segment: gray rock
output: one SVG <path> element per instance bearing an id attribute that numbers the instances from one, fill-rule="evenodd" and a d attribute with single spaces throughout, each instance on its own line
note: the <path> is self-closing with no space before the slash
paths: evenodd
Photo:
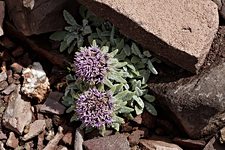
<path id="1" fill-rule="evenodd" d="M 58 102 L 59 101 L 56 101 L 60 99 L 53 99 L 50 97 L 48 97 L 44 104 L 40 106 L 40 112 L 46 113 L 50 113 L 54 114 L 59 115 L 63 114 L 65 111 L 66 107 Z"/>
<path id="2" fill-rule="evenodd" d="M 142 149 L 147 150 L 182 150 L 182 148 L 181 148 L 177 145 L 176 144 L 168 143 L 163 141 L 155 140 L 149 140 L 144 139 L 140 140 L 140 145 Z"/>
<path id="3" fill-rule="evenodd" d="M 44 132 L 45 126 L 46 128 L 46 124 L 45 120 L 38 120 L 34 121 L 34 122 L 30 124 L 28 133 L 24 135 L 25 136 L 21 139 L 25 141 L 26 141 L 34 137 L 39 135 L 43 130 Z"/>
<path id="4" fill-rule="evenodd" d="M 203 63 L 205 58 L 208 53 L 215 34 L 218 30 L 219 20 L 217 5 L 210 0 L 171 0 L 173 1 L 157 0 L 152 1 L 146 0 L 133 1 L 127 0 L 78 0 L 97 15 L 109 20 L 122 31 L 121 32 L 139 43 L 144 47 L 152 51 L 156 54 L 183 68 L 192 72 L 197 72 L 197 71 Z"/>
<path id="5" fill-rule="evenodd" d="M 173 82 L 163 83 L 151 83 L 149 86 L 150 90 L 154 92 L 158 97 L 158 101 L 163 108 L 170 111 L 175 119 L 181 126 L 191 138 L 197 138 L 211 134 L 217 131 L 221 127 L 225 124 L 225 114 L 223 113 L 225 110 L 225 92 L 224 94 L 225 86 L 225 80 L 224 76 L 225 72 L 225 63 L 221 62 L 220 64 L 212 68 L 208 71 L 198 76 L 195 76 L 179 80 Z"/>
<path id="6" fill-rule="evenodd" d="M 15 149 L 16 148 L 17 148 L 19 144 L 19 140 L 16 138 L 14 133 L 12 132 L 11 131 L 7 140 L 6 145 L 10 147 Z"/>
<path id="7" fill-rule="evenodd" d="M 3 117 L 3 125 L 7 128 L 11 130 L 16 132 L 21 135 L 23 133 L 24 127 L 28 125 L 32 121 L 32 117 L 31 104 L 23 99 L 22 98 L 19 92 L 20 92 L 20 86 L 17 86 L 15 91 L 12 93 L 11 94 L 9 98 L 8 106 L 5 111 Z"/>
<path id="8" fill-rule="evenodd" d="M 7 95 L 14 91 L 16 89 L 17 85 L 13 83 L 11 84 L 6 88 L 4 88 L 6 89 L 2 91 L 2 93 Z"/>
<path id="9" fill-rule="evenodd" d="M 9 13 L 8 13 L 10 18 L 13 22 L 19 32 L 21 32 L 26 35 L 39 34 L 54 31 L 61 30 L 65 27 L 65 22 L 63 18 L 63 13 L 62 13 L 64 9 L 68 10 L 77 10 L 77 6 L 78 6 L 74 0 L 62 0 L 58 1 L 52 0 L 20 0 L 22 1 L 14 0 L 5 0 L 6 5 Z M 57 23 L 54 22 L 57 20 Z"/>
<path id="10" fill-rule="evenodd" d="M 7 78 L 7 73 L 4 71 L 0 73 L 0 82 L 5 81 Z"/>
<path id="11" fill-rule="evenodd" d="M 0 91 L 4 90 L 8 85 L 8 82 L 7 81 L 3 81 L 1 82 L 0 83 Z"/>
<path id="12" fill-rule="evenodd" d="M 1 130 L 0 132 L 0 140 L 4 140 L 7 139 L 6 133 L 5 135 Z"/>
<path id="13" fill-rule="evenodd" d="M 118 134 L 114 135 L 105 137 L 102 137 L 95 139 L 88 140 L 83 142 L 83 146 L 84 146 L 86 150 L 107 150 L 105 149 L 110 150 L 130 150 L 129 142 L 128 141 L 126 136 L 122 134 Z"/>
<path id="14" fill-rule="evenodd" d="M 83 138 L 83 134 L 84 134 L 82 130 L 78 128 L 79 129 L 76 129 L 74 141 L 74 150 L 83 150 L 83 146 L 82 146 L 84 139 Z"/>
<path id="15" fill-rule="evenodd" d="M 3 22 L 5 13 L 5 2 L 4 1 L 0 1 L 0 35 L 1 37 L 4 33 L 2 27 Z"/>

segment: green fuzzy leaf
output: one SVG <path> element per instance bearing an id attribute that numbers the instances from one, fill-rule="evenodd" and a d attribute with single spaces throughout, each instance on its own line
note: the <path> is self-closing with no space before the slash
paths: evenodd
<path id="1" fill-rule="evenodd" d="M 117 131 L 119 131 L 120 127 L 120 124 L 118 123 L 112 123 L 111 127 Z"/>
<path id="2" fill-rule="evenodd" d="M 111 118 L 113 119 L 113 123 L 117 123 L 121 124 L 125 123 L 124 119 L 118 116 L 115 115 Z"/>
<path id="3" fill-rule="evenodd" d="M 102 52 L 104 53 L 108 53 L 109 49 L 109 47 L 107 46 L 103 46 L 101 49 Z"/>
<path id="4" fill-rule="evenodd" d="M 74 76 L 70 74 L 66 76 L 66 80 L 69 81 L 74 81 L 75 80 L 75 76 Z"/>
<path id="5" fill-rule="evenodd" d="M 135 56 L 134 55 L 131 59 L 131 61 L 134 65 L 135 64 L 141 61 L 141 59 L 139 57 Z"/>
<path id="6" fill-rule="evenodd" d="M 143 100 L 139 97 L 135 95 L 134 94 L 133 98 L 137 103 L 140 108 L 144 108 L 144 104 Z"/>
<path id="7" fill-rule="evenodd" d="M 123 91 L 119 93 L 116 95 L 115 94 L 115 99 L 119 99 L 123 100 L 127 95 L 129 92 L 130 91 L 126 90 L 124 91 Z"/>
<path id="8" fill-rule="evenodd" d="M 75 47 L 77 43 L 77 41 L 74 41 L 68 49 L 68 54 L 71 54 L 74 50 Z"/>
<path id="9" fill-rule="evenodd" d="M 147 63 L 148 65 L 149 70 L 154 74 L 157 75 L 158 73 L 156 69 L 154 67 L 150 59 Z"/>
<path id="10" fill-rule="evenodd" d="M 79 48 L 83 46 L 83 41 L 84 43 L 83 37 L 81 37 L 77 39 L 77 47 Z"/>
<path id="11" fill-rule="evenodd" d="M 72 35 L 74 34 L 68 34 L 65 38 L 65 39 L 67 43 L 67 45 L 70 45 L 71 43 L 75 38 L 76 37 Z"/>
<path id="12" fill-rule="evenodd" d="M 100 127 L 99 130 L 99 134 L 102 136 L 104 136 L 106 131 L 106 129 L 105 125 L 104 125 Z"/>
<path id="13" fill-rule="evenodd" d="M 68 46 L 67 41 L 63 41 L 62 43 L 61 41 L 60 48 L 60 52 L 66 51 L 65 50 L 68 48 L 69 44 Z"/>
<path id="14" fill-rule="evenodd" d="M 134 111 L 134 109 L 126 106 L 124 106 L 117 112 L 120 113 L 129 113 Z"/>
<path id="15" fill-rule="evenodd" d="M 74 104 L 74 99 L 72 97 L 68 96 L 65 96 L 61 99 L 63 99 L 62 103 L 67 107 Z"/>
<path id="16" fill-rule="evenodd" d="M 136 105 L 135 107 L 135 111 L 137 115 L 139 115 L 143 113 L 143 108 L 141 108 Z"/>
<path id="17" fill-rule="evenodd" d="M 142 84 L 146 84 L 150 76 L 150 71 L 148 70 L 143 70 L 145 69 L 139 71 L 141 76 L 143 77 L 142 82 Z"/>
<path id="18" fill-rule="evenodd" d="M 54 33 L 49 37 L 51 40 L 58 41 L 62 41 L 65 37 L 67 34 L 67 32 L 65 31 L 58 31 Z"/>
<path id="19" fill-rule="evenodd" d="M 143 57 L 140 50 L 135 43 L 132 43 L 131 49 L 133 54 L 137 55 L 138 56 L 141 58 Z"/>
<path id="20" fill-rule="evenodd" d="M 110 53 L 109 52 L 109 56 L 112 58 L 118 53 L 118 49 L 115 50 Z"/>
<path id="21" fill-rule="evenodd" d="M 130 46 L 126 44 L 123 49 L 126 55 L 126 56 L 130 56 L 131 54 L 131 50 Z"/>
<path id="22" fill-rule="evenodd" d="M 151 95 L 147 94 L 145 96 L 144 94 L 144 99 L 149 102 L 150 102 L 150 103 L 155 101 L 155 97 Z"/>
<path id="23" fill-rule="evenodd" d="M 140 88 L 136 87 L 135 88 L 135 94 L 138 96 L 142 96 L 143 94 L 143 92 Z"/>
<path id="24" fill-rule="evenodd" d="M 150 113 L 155 116 L 157 116 L 157 112 L 153 105 L 147 102 L 145 102 L 145 109 Z"/>
<path id="25" fill-rule="evenodd" d="M 119 68 L 123 67 L 127 65 L 127 62 L 119 62 L 115 64 L 114 67 Z"/>
<path id="26" fill-rule="evenodd" d="M 114 38 L 115 32 L 115 27 L 113 25 L 110 35 L 110 42 L 112 46 L 115 46 Z"/>
<path id="27" fill-rule="evenodd" d="M 124 39 L 121 39 L 119 43 L 116 44 L 116 49 L 121 50 L 124 46 Z"/>
<path id="28" fill-rule="evenodd" d="M 151 57 L 151 55 L 149 51 L 145 51 L 144 50 L 143 55 L 147 57 Z"/>
<path id="29" fill-rule="evenodd" d="M 140 69 L 145 69 L 145 64 L 142 62 L 138 62 L 135 66 L 135 68 L 139 70 Z"/>
<path id="30" fill-rule="evenodd" d="M 122 91 L 123 89 L 124 84 L 120 83 L 122 84 L 117 84 L 115 85 L 115 89 L 114 94 L 118 94 L 117 93 Z"/>
<path id="31" fill-rule="evenodd" d="M 118 58 L 118 60 L 124 60 L 126 58 L 126 54 L 123 48 L 120 53 L 117 55 L 116 54 L 116 58 Z"/>
<path id="32" fill-rule="evenodd" d="M 87 35 L 92 33 L 91 27 L 89 26 L 85 26 L 82 33 L 83 36 Z"/>
<path id="33" fill-rule="evenodd" d="M 76 121 L 79 121 L 79 119 L 75 114 L 71 117 L 70 122 Z"/>
<path id="34" fill-rule="evenodd" d="M 103 83 L 109 87 L 109 88 L 113 88 L 113 84 L 112 83 L 109 79 L 105 78 L 103 82 Z"/>
<path id="35" fill-rule="evenodd" d="M 108 74 L 108 78 L 117 82 L 122 83 L 127 83 L 127 81 L 120 76 L 119 72 L 116 72 Z"/>
<path id="36" fill-rule="evenodd" d="M 134 118 L 132 114 L 130 113 L 128 114 L 123 114 L 123 116 L 130 120 L 133 120 Z"/>
<path id="37" fill-rule="evenodd" d="M 83 27 L 87 26 L 88 24 L 88 20 L 87 19 L 83 19 L 82 21 Z"/>
<path id="38" fill-rule="evenodd" d="M 75 106 L 73 105 L 71 105 L 66 111 L 66 113 L 69 113 L 75 110 Z"/>
<path id="39" fill-rule="evenodd" d="M 78 25 L 74 18 L 73 17 L 68 11 L 64 10 L 63 13 L 64 18 L 67 23 L 71 25 Z"/>

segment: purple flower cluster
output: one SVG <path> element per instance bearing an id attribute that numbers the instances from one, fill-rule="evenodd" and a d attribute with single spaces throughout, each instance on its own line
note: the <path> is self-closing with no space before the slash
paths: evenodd
<path id="1" fill-rule="evenodd" d="M 108 70 L 108 65 L 107 63 L 108 59 L 107 55 L 102 53 L 100 49 L 97 47 L 87 47 L 89 48 L 85 48 L 79 52 L 77 52 L 76 51 L 74 60 L 75 68 L 75 72 L 76 76 L 84 81 L 94 83 L 98 83 L 102 82 Z"/>
<path id="2" fill-rule="evenodd" d="M 94 89 L 90 89 L 79 96 L 78 100 L 76 102 L 76 112 L 79 118 L 85 126 L 94 127 L 100 128 L 103 124 L 104 125 L 112 123 L 112 114 L 113 110 L 112 97 L 110 94 L 103 92 L 98 91 L 96 88 L 92 88 Z"/>

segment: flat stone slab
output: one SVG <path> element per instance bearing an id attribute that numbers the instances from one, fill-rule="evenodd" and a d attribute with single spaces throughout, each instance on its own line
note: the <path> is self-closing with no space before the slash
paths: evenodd
<path id="1" fill-rule="evenodd" d="M 21 96 L 19 92 L 20 92 L 20 86 L 17 86 L 14 92 L 12 92 L 9 98 L 8 106 L 5 111 L 3 117 L 3 123 L 5 127 L 21 135 L 22 135 L 25 126 L 27 126 L 32 120 L 32 115 L 31 106 L 30 102 L 25 101 Z"/>
<path id="2" fill-rule="evenodd" d="M 95 139 L 88 140 L 83 142 L 83 144 L 86 150 L 130 150 L 129 142 L 128 141 L 126 136 L 122 134 L 116 134 L 118 135 L 107 136 Z"/>
<path id="3" fill-rule="evenodd" d="M 200 74 L 192 76 L 187 77 L 187 73 L 183 73 L 176 70 L 168 67 L 162 68 L 163 72 L 160 72 L 160 75 L 151 80 L 150 79 L 149 89 L 156 97 L 160 107 L 162 107 L 167 114 L 175 121 L 180 129 L 182 129 L 188 134 L 191 139 L 197 139 L 203 137 L 209 136 L 217 132 L 220 128 L 224 127 L 225 123 L 225 77 L 224 79 L 225 71 L 225 54 L 224 50 L 225 46 L 224 42 L 225 32 L 225 27 L 221 27 L 218 33 L 218 36 L 215 40 L 212 46 L 212 51 L 210 51 L 210 60 L 215 60 L 215 62 L 210 62 L 212 65 L 207 69 L 202 70 Z M 213 54 L 218 57 L 214 58 Z"/>
<path id="4" fill-rule="evenodd" d="M 215 34 L 218 30 L 219 20 L 218 9 L 216 4 L 210 0 L 174 0 L 172 1 L 158 0 L 85 0 L 78 0 L 97 15 L 112 22 L 125 35 L 139 43 L 145 48 L 153 52 L 163 58 L 191 72 L 197 72 L 203 63 L 205 58 L 208 53 Z"/>

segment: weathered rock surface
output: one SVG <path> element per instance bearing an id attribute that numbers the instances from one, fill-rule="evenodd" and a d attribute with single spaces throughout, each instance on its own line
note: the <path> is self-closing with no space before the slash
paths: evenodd
<path id="1" fill-rule="evenodd" d="M 62 0 L 58 1 L 52 0 L 28 0 L 30 1 L 24 0 L 19 0 L 21 1 L 15 0 L 5 0 L 6 4 L 9 14 L 10 19 L 12 20 L 18 31 L 22 32 L 23 34 L 28 35 L 44 33 L 64 29 L 62 28 L 66 25 L 65 24 L 62 13 L 63 9 L 71 9 L 76 10 L 77 4 L 75 4 L 75 1 L 71 0 Z"/>
<path id="2" fill-rule="evenodd" d="M 1 37 L 4 33 L 2 27 L 4 17 L 5 13 L 5 5 L 4 1 L 0 1 L 0 35 Z"/>
<path id="3" fill-rule="evenodd" d="M 175 138 L 173 139 L 173 143 L 174 143 L 186 149 L 199 149 L 199 150 L 204 148 L 206 144 L 206 142 L 202 140 L 194 140 L 188 139 Z"/>
<path id="4" fill-rule="evenodd" d="M 34 121 L 34 122 L 30 124 L 28 133 L 23 136 L 25 137 L 21 138 L 25 141 L 26 141 L 36 136 L 37 136 L 45 129 L 46 125 L 45 120 L 38 120 Z"/>
<path id="5" fill-rule="evenodd" d="M 218 7 L 218 11 L 219 9 L 220 14 L 223 18 L 224 20 L 225 18 L 225 0 L 213 0 L 217 5 Z"/>
<path id="6" fill-rule="evenodd" d="M 10 147 L 15 149 L 16 148 L 17 148 L 19 144 L 19 140 L 16 138 L 14 133 L 12 132 L 11 131 L 7 140 L 6 145 Z"/>
<path id="7" fill-rule="evenodd" d="M 215 40 L 212 46 L 212 50 L 209 56 L 210 60 L 216 60 L 214 63 L 209 61 L 205 64 L 211 63 L 212 65 L 209 69 L 203 70 L 200 75 L 197 75 L 189 77 L 184 76 L 180 73 L 176 72 L 176 76 L 170 67 L 166 72 L 166 68 L 164 68 L 164 73 L 160 73 L 163 75 L 155 78 L 149 85 L 150 90 L 158 97 L 157 101 L 164 109 L 166 111 L 172 114 L 172 118 L 180 125 L 181 129 L 184 129 L 187 134 L 192 138 L 197 138 L 209 135 L 214 133 L 225 125 L 225 97 L 224 93 L 225 87 L 225 80 L 224 76 L 225 72 L 224 53 L 224 47 L 225 27 L 221 27 L 218 33 L 218 36 Z M 169 70 L 172 72 L 167 72 Z"/>
<path id="8" fill-rule="evenodd" d="M 83 142 L 83 144 L 86 150 L 107 150 L 105 149 L 110 150 L 130 150 L 129 143 L 126 136 L 121 134 L 116 134 L 118 135 L 114 135 L 105 137 L 100 137 L 102 138 L 88 140 Z"/>
<path id="9" fill-rule="evenodd" d="M 50 93 L 47 99 L 44 104 L 40 106 L 40 112 L 46 113 L 50 113 L 54 114 L 59 115 L 63 114 L 65 112 L 66 108 L 65 106 L 59 103 L 60 98 L 64 95 L 63 94 L 58 92 L 50 92 Z"/>
<path id="10" fill-rule="evenodd" d="M 183 149 L 178 146 L 178 145 L 170 143 L 168 143 L 163 141 L 153 140 L 149 140 L 144 139 L 140 140 L 140 145 L 142 149 L 143 150 L 181 150 Z"/>
<path id="11" fill-rule="evenodd" d="M 9 98 L 8 106 L 4 113 L 3 118 L 3 123 L 5 127 L 14 131 L 18 133 L 18 134 L 22 134 L 23 132 L 24 127 L 30 123 L 32 119 L 32 115 L 31 106 L 30 102 L 23 100 L 19 92 L 20 92 L 20 86 L 17 86 L 16 90 L 12 93 L 11 94 Z"/>
<path id="12" fill-rule="evenodd" d="M 34 98 L 38 100 L 38 102 L 40 102 L 45 99 L 50 88 L 50 84 L 46 75 L 46 74 L 43 69 L 40 63 L 38 62 L 34 62 L 32 66 L 27 68 L 24 70 L 22 75 L 24 78 L 23 84 L 21 90 L 24 94 L 31 98 Z"/>
<path id="13" fill-rule="evenodd" d="M 210 0 L 175 0 L 171 1 L 157 0 L 152 1 L 144 0 L 116 0 L 78 0 L 97 15 L 109 20 L 122 31 L 121 32 L 139 43 L 147 49 L 181 67 L 192 72 L 196 72 L 203 63 L 206 56 L 209 51 L 214 35 L 217 31 L 219 23 L 218 11 L 215 3 Z"/>
<path id="14" fill-rule="evenodd" d="M 11 84 L 6 88 L 4 88 L 6 89 L 2 91 L 2 93 L 7 95 L 14 91 L 15 90 L 17 85 L 13 83 Z"/>

